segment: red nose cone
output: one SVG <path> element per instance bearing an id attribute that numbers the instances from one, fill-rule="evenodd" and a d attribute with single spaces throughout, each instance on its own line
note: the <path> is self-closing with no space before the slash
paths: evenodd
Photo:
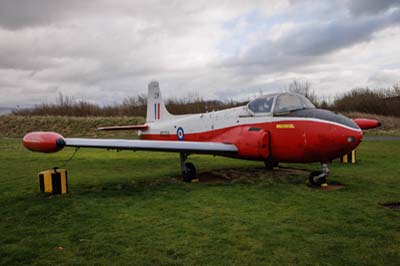
<path id="1" fill-rule="evenodd" d="M 65 142 L 63 136 L 57 133 L 53 132 L 33 132 L 24 136 L 23 141 L 23 145 L 28 149 L 32 151 L 47 153 L 49 153 L 56 152 L 60 150 L 65 146 Z"/>
<path id="2" fill-rule="evenodd" d="M 357 119 L 353 119 L 353 120 L 360 128 L 365 130 L 366 129 L 370 129 L 375 128 L 381 126 L 381 123 L 378 121 L 374 119 L 367 119 L 359 118 Z"/>

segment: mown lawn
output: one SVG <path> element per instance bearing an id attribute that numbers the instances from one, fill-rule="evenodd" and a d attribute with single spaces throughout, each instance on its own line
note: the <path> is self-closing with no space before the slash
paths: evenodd
<path id="1" fill-rule="evenodd" d="M 180 175 L 178 154 L 139 152 L 109 152 L 101 150 L 80 150 L 68 166 L 70 195 L 47 197 L 39 193 L 37 172 L 61 165 L 72 154 L 73 148 L 51 155 L 32 153 L 23 149 L 17 140 L 0 140 L 0 265 L 400 265 L 400 211 L 383 208 L 378 203 L 400 201 L 400 142 L 364 142 L 358 150 L 359 165 L 332 164 L 330 180 L 345 184 L 344 190 L 322 191 L 305 186 L 307 173 L 277 170 L 271 173 L 271 178 L 260 178 L 255 175 L 235 181 L 220 183 L 183 183 L 175 178 Z M 242 161 L 210 156 L 192 156 L 190 161 L 194 162 L 200 172 L 216 169 L 236 167 L 246 175 L 247 169 L 262 167 L 262 163 Z M 299 166 L 311 169 L 319 168 L 318 164 Z"/>

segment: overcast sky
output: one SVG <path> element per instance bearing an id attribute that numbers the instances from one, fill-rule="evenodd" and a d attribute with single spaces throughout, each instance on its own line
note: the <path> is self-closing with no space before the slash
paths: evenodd
<path id="1" fill-rule="evenodd" d="M 359 86 L 388 87 L 400 81 L 400 0 L 366 0 L 308 1 L 304 0 L 232 1 L 209 1 L 191 0 L 175 1 L 89 0 L 0 0 L 0 106 L 30 105 L 55 100 L 59 92 L 75 98 L 105 104 L 119 103 L 125 97 L 147 92 L 147 84 L 152 80 L 158 80 L 165 97 L 178 97 L 196 93 L 207 99 L 248 99 L 261 92 L 278 91 L 286 88 L 293 79 L 308 80 L 319 95 L 331 97 Z"/>

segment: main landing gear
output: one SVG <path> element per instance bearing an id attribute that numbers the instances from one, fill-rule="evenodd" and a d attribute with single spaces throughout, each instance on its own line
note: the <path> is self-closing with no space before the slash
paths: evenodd
<path id="1" fill-rule="evenodd" d="M 180 155 L 180 161 L 183 179 L 184 182 L 192 182 L 192 180 L 196 178 L 196 170 L 195 166 L 191 163 L 190 162 L 186 162 L 187 159 L 190 154 L 185 152 L 181 152 Z"/>
<path id="2" fill-rule="evenodd" d="M 314 186 L 320 186 L 324 184 L 326 184 L 326 179 L 329 174 L 329 171 L 328 166 L 326 163 L 322 163 L 321 165 L 322 167 L 322 171 L 314 171 L 310 173 L 309 178 L 309 183 Z"/>
<path id="3" fill-rule="evenodd" d="M 278 167 L 279 163 L 278 162 L 268 161 L 270 160 L 265 160 L 264 163 L 266 170 L 273 170 L 273 168 Z"/>

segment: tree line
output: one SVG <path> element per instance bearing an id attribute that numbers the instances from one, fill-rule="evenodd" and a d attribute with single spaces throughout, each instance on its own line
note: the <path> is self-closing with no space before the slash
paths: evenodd
<path id="1" fill-rule="evenodd" d="M 49 115 L 82 117 L 91 116 L 111 117 L 130 116 L 138 117 L 137 116 L 145 117 L 147 109 L 147 96 L 143 95 L 133 96 L 125 98 L 120 104 L 103 106 L 85 101 L 77 101 L 70 97 L 64 95 L 60 93 L 58 99 L 53 103 L 43 103 L 36 105 L 32 108 L 27 108 L 15 109 L 11 112 L 15 115 L 30 116 L 44 116 Z M 189 96 L 182 98 L 167 99 L 165 103 L 169 112 L 176 114 L 201 113 L 216 110 L 220 110 L 242 105 L 247 102 L 228 101 L 206 100 L 197 96 Z"/>
<path id="2" fill-rule="evenodd" d="M 294 80 L 288 87 L 288 91 L 295 92 L 305 96 L 318 107 L 339 112 L 358 112 L 390 116 L 400 116 L 400 84 L 395 84 L 389 88 L 384 88 L 372 89 L 367 87 L 365 88 L 356 88 L 343 94 L 336 96 L 332 102 L 329 102 L 319 97 L 311 87 L 310 83 L 306 81 L 301 82 L 301 81 Z"/>
<path id="3" fill-rule="evenodd" d="M 288 86 L 287 91 L 294 92 L 305 96 L 318 107 L 340 112 L 360 112 L 374 114 L 394 116 L 400 116 L 400 85 L 396 84 L 389 88 L 379 89 L 361 88 L 357 88 L 336 97 L 333 101 L 329 102 L 319 97 L 312 88 L 308 81 L 301 81 L 295 80 Z M 105 117 L 118 116 L 140 116 L 145 117 L 147 108 L 147 96 L 143 94 L 136 96 L 127 97 L 119 104 L 114 105 L 102 106 L 85 101 L 77 101 L 60 93 L 58 99 L 53 103 L 44 103 L 36 105 L 32 108 L 12 110 L 14 115 L 22 115 L 26 116 L 39 115 L 48 115 L 71 116 L 81 117 L 90 116 L 101 116 Z M 231 100 L 227 101 L 213 100 L 205 100 L 197 95 L 190 95 L 186 97 L 170 99 L 166 100 L 167 109 L 173 114 L 199 113 L 225 109 L 246 104 L 246 102 L 242 102 Z"/>

